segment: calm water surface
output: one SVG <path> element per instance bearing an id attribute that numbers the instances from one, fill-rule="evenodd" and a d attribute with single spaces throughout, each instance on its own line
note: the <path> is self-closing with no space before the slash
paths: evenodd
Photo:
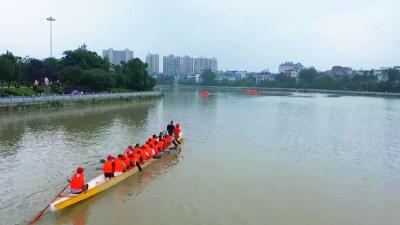
<path id="1" fill-rule="evenodd" d="M 0 224 L 23 224 L 46 204 L 58 190 L 64 186 L 67 178 L 77 166 L 83 165 L 89 178 L 98 174 L 99 160 L 109 153 L 116 154 L 129 144 L 141 142 L 154 132 L 163 129 L 170 120 L 179 121 L 182 125 L 186 138 L 181 155 L 159 160 L 139 175 L 135 175 L 119 185 L 82 203 L 58 213 L 47 214 L 38 224 L 106 225 L 111 224 L 127 225 L 186 224 L 209 224 L 334 225 L 379 224 L 396 225 L 400 223 L 400 99 L 361 97 L 331 97 L 319 94 L 295 94 L 287 96 L 264 95 L 258 96 L 246 95 L 239 91 L 212 90 L 209 98 L 200 98 L 198 90 L 182 88 L 164 89 L 166 95 L 164 99 L 138 104 L 126 103 L 92 106 L 79 108 L 0 114 Z"/>

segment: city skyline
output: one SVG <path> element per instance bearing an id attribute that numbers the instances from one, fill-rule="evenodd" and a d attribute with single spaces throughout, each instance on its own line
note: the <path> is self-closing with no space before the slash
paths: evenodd
<path id="1" fill-rule="evenodd" d="M 397 10 L 400 6 L 398 1 L 391 0 L 383 2 L 354 0 L 350 2 L 343 0 L 321 2 L 314 0 L 293 1 L 285 0 L 271 0 L 267 1 L 251 0 L 245 3 L 237 1 L 233 4 L 226 0 L 215 2 L 193 0 L 183 2 L 172 0 L 168 3 L 161 1 L 144 2 L 138 1 L 121 1 L 117 4 L 103 0 L 82 2 L 78 1 L 61 2 L 40 0 L 36 2 L 16 1 L 2 3 L 3 12 L 0 16 L 2 31 L 0 39 L 0 52 L 11 51 L 16 55 L 43 58 L 49 57 L 49 26 L 46 18 L 52 16 L 57 19 L 53 25 L 53 55 L 59 58 L 64 50 L 74 49 L 84 43 L 91 49 L 101 54 L 100 50 L 112 47 L 118 49 L 130 48 L 135 50 L 135 55 L 143 60 L 148 52 L 156 52 L 161 56 L 171 54 L 180 55 L 213 56 L 220 60 L 220 70 L 239 70 L 258 71 L 266 69 L 277 72 L 279 64 L 286 61 L 302 62 L 305 67 L 313 66 L 324 71 L 336 65 L 367 69 L 399 65 L 397 54 L 400 50 L 400 27 L 397 23 Z M 152 17 L 148 16 L 148 11 L 152 11 Z"/>

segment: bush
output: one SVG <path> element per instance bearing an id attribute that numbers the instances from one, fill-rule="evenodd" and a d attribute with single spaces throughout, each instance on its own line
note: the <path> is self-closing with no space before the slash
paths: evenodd
<path id="1" fill-rule="evenodd" d="M 55 85 L 51 86 L 51 91 L 56 94 L 63 94 L 64 93 L 64 89 L 63 88 L 59 86 L 53 86 Z"/>
<path id="2" fill-rule="evenodd" d="M 34 93 L 32 89 L 30 88 L 6 88 L 4 91 L 4 96 L 32 96 Z"/>
<path id="3" fill-rule="evenodd" d="M 44 88 L 43 87 L 38 85 L 34 85 L 32 89 L 33 89 L 33 90 L 36 94 L 40 94 L 44 92 Z"/>

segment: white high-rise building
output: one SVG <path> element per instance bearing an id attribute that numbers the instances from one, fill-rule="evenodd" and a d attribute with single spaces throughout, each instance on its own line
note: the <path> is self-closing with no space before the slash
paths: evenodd
<path id="1" fill-rule="evenodd" d="M 154 76 L 159 74 L 159 55 L 157 54 L 152 54 L 148 53 L 148 55 L 146 57 L 146 62 L 148 65 L 149 70 L 149 74 Z"/>
<path id="2" fill-rule="evenodd" d="M 200 73 L 205 70 L 210 70 L 214 72 L 217 72 L 218 70 L 218 62 L 216 58 L 201 58 L 203 57 L 194 59 L 194 72 L 196 73 Z"/>
<path id="3" fill-rule="evenodd" d="M 217 72 L 218 70 L 218 62 L 217 58 L 213 57 L 215 58 L 211 58 L 210 67 L 210 68 L 213 72 Z"/>
<path id="4" fill-rule="evenodd" d="M 183 74 L 193 74 L 194 72 L 194 59 L 187 55 L 183 57 L 181 57 L 180 62 L 180 73 Z"/>
<path id="5" fill-rule="evenodd" d="M 163 59 L 163 73 L 169 75 L 175 75 L 180 74 L 180 67 L 181 57 L 177 57 L 173 55 L 168 55 L 170 56 L 164 56 Z"/>
<path id="6" fill-rule="evenodd" d="M 182 75 L 199 74 L 205 70 L 210 70 L 214 72 L 218 72 L 218 62 L 216 58 L 203 58 L 205 57 L 197 58 L 193 58 L 187 55 L 183 57 L 173 56 L 175 55 L 163 56 L 163 73 L 171 75 Z"/>
<path id="7" fill-rule="evenodd" d="M 115 65 L 120 65 L 122 61 L 123 62 L 126 62 L 134 58 L 134 52 L 129 50 L 130 49 L 120 50 L 115 50 L 111 48 L 107 50 L 103 50 L 102 53 L 103 57 L 108 59 L 110 62 L 111 63 Z"/>

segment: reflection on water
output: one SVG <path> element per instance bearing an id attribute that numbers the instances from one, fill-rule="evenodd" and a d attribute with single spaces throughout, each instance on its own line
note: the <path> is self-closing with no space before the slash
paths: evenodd
<path id="1" fill-rule="evenodd" d="M 78 165 L 85 165 L 89 177 L 99 174 L 97 161 L 109 153 L 116 154 L 130 143 L 140 143 L 156 131 L 163 129 L 170 120 L 181 122 L 186 139 L 179 163 L 171 164 L 161 162 L 139 176 L 135 176 L 105 192 L 60 213 L 47 215 L 42 224 L 117 224 L 121 225 L 144 224 L 250 224 L 349 225 L 360 224 L 371 225 L 380 224 L 397 225 L 400 220 L 398 212 L 400 205 L 400 99 L 395 99 L 347 96 L 333 98 L 323 94 L 306 94 L 292 93 L 281 96 L 264 92 L 260 95 L 246 95 L 240 90 L 226 90 L 210 89 L 208 98 L 199 97 L 199 90 L 179 87 L 163 89 L 166 94 L 164 99 L 148 103 L 103 105 L 72 109 L 43 110 L 29 113 L 0 114 L 0 220 L 7 224 L 21 223 L 35 213 L 65 184 L 65 180 Z"/>

